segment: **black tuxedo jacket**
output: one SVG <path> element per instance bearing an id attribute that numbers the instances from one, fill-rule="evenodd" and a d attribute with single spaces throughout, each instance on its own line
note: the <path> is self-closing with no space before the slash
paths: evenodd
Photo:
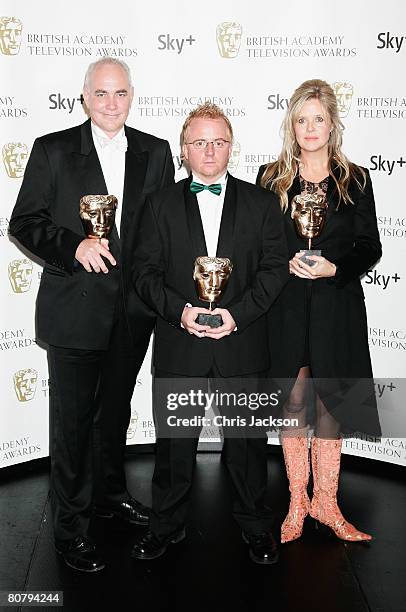
<path id="1" fill-rule="evenodd" d="M 222 376 L 236 376 L 266 370 L 269 365 L 266 313 L 288 279 L 287 250 L 278 198 L 273 194 L 253 185 L 229 176 L 226 191 L 217 248 L 217 256 L 231 258 L 234 267 L 219 306 L 228 309 L 236 322 L 237 331 L 219 340 L 198 338 L 181 328 L 180 321 L 184 306 L 188 302 L 196 306 L 208 306 L 198 300 L 192 275 L 196 256 L 208 255 L 196 196 L 189 191 L 191 177 L 150 197 L 145 208 L 138 235 L 134 259 L 133 276 L 137 290 L 142 298 L 158 315 L 155 340 L 154 363 L 158 369 L 187 376 L 205 376 L 215 364 Z"/>
<path id="2" fill-rule="evenodd" d="M 133 248 L 134 231 L 129 230 L 137 226 L 147 194 L 173 183 L 174 173 L 172 157 L 168 143 L 153 136 L 125 126 L 128 148 L 126 154 L 124 187 L 120 233 L 120 240 L 116 227 L 110 238 L 110 248 L 118 263 L 108 274 L 88 272 L 75 259 L 76 249 L 85 236 L 79 215 L 79 200 L 85 194 L 108 194 L 98 156 L 93 142 L 90 119 L 82 125 L 38 138 L 34 143 L 21 188 L 10 222 L 10 233 L 26 248 L 45 262 L 37 300 L 37 337 L 44 342 L 58 346 L 95 350 L 107 348 L 117 300 L 118 291 L 122 288 L 128 321 L 135 341 L 150 333 L 154 323 L 154 316 L 139 299 L 131 284 L 128 262 Z"/>

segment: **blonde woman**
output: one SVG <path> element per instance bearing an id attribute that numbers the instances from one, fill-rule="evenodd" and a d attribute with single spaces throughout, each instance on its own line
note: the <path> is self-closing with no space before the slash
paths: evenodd
<path id="1" fill-rule="evenodd" d="M 309 80 L 300 85 L 292 95 L 283 125 L 283 148 L 277 161 L 260 168 L 257 183 L 279 195 L 283 212 L 290 259 L 290 280 L 269 312 L 269 321 L 272 377 L 293 379 L 288 389 L 283 415 L 297 419 L 299 426 L 280 432 L 291 495 L 289 511 L 282 525 L 281 542 L 289 542 L 301 536 L 304 520 L 308 514 L 332 529 L 339 538 L 348 541 L 364 541 L 372 539 L 345 520 L 337 504 L 337 494 L 343 434 L 360 431 L 379 436 L 380 429 L 373 389 L 372 373 L 368 346 L 366 312 L 360 278 L 381 256 L 381 250 L 371 181 L 367 170 L 350 162 L 341 150 L 343 126 L 338 114 L 336 97 L 331 87 L 323 80 Z M 292 218 L 292 200 L 296 194 L 318 193 L 324 196 L 327 207 L 325 225 L 319 237 L 313 240 L 312 248 L 321 250 L 321 256 L 311 255 L 312 265 L 304 263 L 301 251 L 307 247 L 303 238 L 299 237 Z M 311 441 L 311 462 L 313 474 L 313 496 L 310 502 L 307 490 L 310 468 L 308 445 L 309 422 L 314 426 L 314 435 Z M 339 401 L 344 384 L 353 389 L 362 388 L 358 402 Z M 361 387 L 353 384 L 354 379 L 362 379 Z M 311 399 L 314 406 L 313 417 L 310 410 Z"/>

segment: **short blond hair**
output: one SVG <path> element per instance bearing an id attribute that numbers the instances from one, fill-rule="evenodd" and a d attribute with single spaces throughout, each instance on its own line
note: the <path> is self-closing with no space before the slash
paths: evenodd
<path id="1" fill-rule="evenodd" d="M 180 138 L 180 143 L 182 147 L 185 142 L 185 138 L 186 132 L 192 120 L 196 118 L 219 119 L 223 119 L 228 129 L 230 134 L 230 139 L 232 143 L 233 139 L 233 132 L 231 124 L 228 118 L 222 109 L 216 105 L 210 102 L 206 102 L 196 108 L 190 112 L 183 125 Z"/>

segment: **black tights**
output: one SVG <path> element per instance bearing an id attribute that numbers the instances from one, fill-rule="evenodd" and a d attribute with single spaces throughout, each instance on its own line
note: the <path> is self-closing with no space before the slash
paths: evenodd
<path id="1" fill-rule="evenodd" d="M 300 369 L 294 386 L 287 401 L 284 406 L 284 418 L 297 419 L 299 424 L 292 428 L 284 428 L 284 433 L 288 432 L 293 436 L 296 430 L 305 430 L 307 425 L 307 408 L 312 392 L 311 371 L 309 366 L 305 366 Z M 329 412 L 318 395 L 316 394 L 315 400 L 316 412 L 316 417 L 314 435 L 319 438 L 326 439 L 338 439 L 340 436 L 340 425 L 336 420 Z"/>

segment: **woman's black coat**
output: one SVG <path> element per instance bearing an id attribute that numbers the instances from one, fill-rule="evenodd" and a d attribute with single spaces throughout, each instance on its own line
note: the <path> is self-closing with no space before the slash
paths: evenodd
<path id="1" fill-rule="evenodd" d="M 272 377 L 295 379 L 303 362 L 305 338 L 308 332 L 311 372 L 314 379 L 329 379 L 328 389 L 336 388 L 336 382 L 342 393 L 344 380 L 352 380 L 350 387 L 354 388 L 355 380 L 372 378 L 364 294 L 359 278 L 380 258 L 382 253 L 377 224 L 372 186 L 367 169 L 365 189 L 360 189 L 355 180 L 350 181 L 349 192 L 354 204 L 338 203 L 338 195 L 334 181 L 330 176 L 327 194 L 328 210 L 324 228 L 319 238 L 312 241 L 312 248 L 321 249 L 322 255 L 337 266 L 335 278 L 322 278 L 314 280 L 302 279 L 293 275 L 269 311 L 269 324 Z M 362 402 L 362 396 L 367 395 L 365 399 L 373 412 L 350 408 L 337 407 L 337 399 L 325 402 L 330 411 L 336 410 L 335 416 L 343 422 L 343 430 L 358 430 L 373 434 L 380 434 L 372 385 L 361 381 L 356 401 Z M 297 175 L 288 193 L 289 207 L 284 216 L 284 222 L 290 258 L 303 249 L 307 248 L 306 241 L 298 237 L 291 216 L 291 202 L 294 196 L 300 193 L 300 181 Z M 258 185 L 266 167 L 262 166 L 257 178 Z"/>

